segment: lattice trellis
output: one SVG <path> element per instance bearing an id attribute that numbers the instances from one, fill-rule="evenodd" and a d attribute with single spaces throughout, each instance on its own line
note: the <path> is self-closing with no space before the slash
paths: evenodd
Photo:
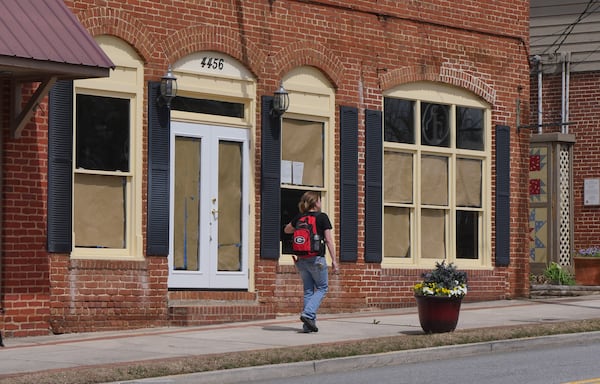
<path id="1" fill-rule="evenodd" d="M 559 258 L 558 263 L 563 266 L 571 265 L 571 248 L 570 201 L 571 194 L 570 185 L 571 176 L 570 173 L 570 146 L 566 145 L 559 145 L 559 215 L 560 219 L 559 226 Z"/>

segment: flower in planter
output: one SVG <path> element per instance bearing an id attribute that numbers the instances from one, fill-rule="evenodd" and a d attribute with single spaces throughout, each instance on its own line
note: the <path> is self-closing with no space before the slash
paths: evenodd
<path id="1" fill-rule="evenodd" d="M 590 247 L 583 249 L 579 250 L 575 256 L 586 257 L 600 257 L 600 247 L 596 246 L 592 246 L 594 247 Z"/>
<path id="2" fill-rule="evenodd" d="M 467 276 L 466 272 L 458 271 L 456 266 L 452 263 L 447 264 L 445 260 L 441 263 L 437 262 L 434 270 L 422 274 L 422 281 L 414 285 L 413 290 L 415 295 L 424 296 L 457 297 L 464 297 L 467 292 Z"/>

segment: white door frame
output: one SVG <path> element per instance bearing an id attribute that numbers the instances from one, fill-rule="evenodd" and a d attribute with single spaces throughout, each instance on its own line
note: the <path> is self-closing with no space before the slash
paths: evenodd
<path id="1" fill-rule="evenodd" d="M 249 129 L 235 128 L 195 123 L 171 121 L 170 157 L 170 240 L 168 288 L 207 289 L 248 289 L 249 285 L 248 257 L 249 243 L 248 239 L 249 191 Z M 201 186 L 199 206 L 199 254 L 210 256 L 200 258 L 198 271 L 174 270 L 174 220 L 175 164 L 175 137 L 186 137 L 202 139 L 201 160 Z M 219 205 L 218 196 L 218 150 L 220 141 L 233 141 L 242 143 L 242 180 L 241 245 L 241 265 L 239 271 L 218 271 L 217 265 L 218 245 L 218 209 Z"/>

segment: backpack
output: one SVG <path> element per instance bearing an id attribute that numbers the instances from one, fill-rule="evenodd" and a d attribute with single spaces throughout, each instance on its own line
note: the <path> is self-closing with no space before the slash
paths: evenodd
<path id="1" fill-rule="evenodd" d="M 307 213 L 298 218 L 292 237 L 292 247 L 293 253 L 297 256 L 311 257 L 314 256 L 320 256 L 322 252 L 322 241 L 317 231 L 316 216 L 314 213 Z"/>

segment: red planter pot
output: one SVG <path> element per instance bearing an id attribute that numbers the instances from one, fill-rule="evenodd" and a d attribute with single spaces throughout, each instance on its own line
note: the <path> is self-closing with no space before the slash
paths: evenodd
<path id="1" fill-rule="evenodd" d="M 581 257 L 577 256 L 579 257 L 574 257 L 574 266 L 575 278 L 578 285 L 591 286 L 596 286 L 600 285 L 600 257 Z"/>
<path id="2" fill-rule="evenodd" d="M 441 333 L 454 331 L 458 322 L 459 315 L 462 297 L 417 296 L 416 297 L 420 324 L 424 332 L 429 333 Z"/>

